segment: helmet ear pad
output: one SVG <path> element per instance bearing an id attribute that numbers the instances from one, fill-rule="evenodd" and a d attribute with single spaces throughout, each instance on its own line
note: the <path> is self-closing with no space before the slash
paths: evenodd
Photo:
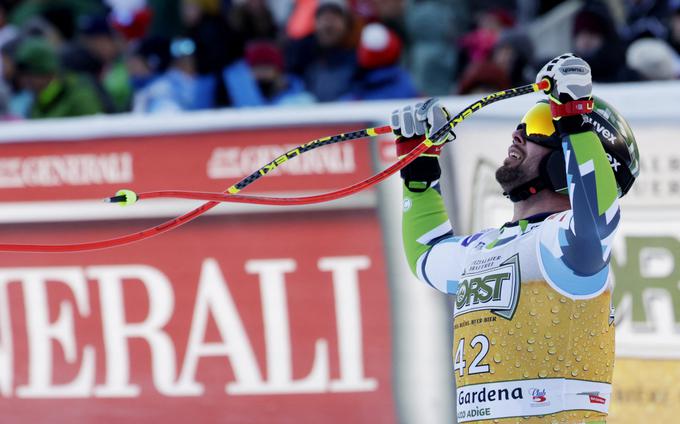
<path id="1" fill-rule="evenodd" d="M 564 151 L 561 149 L 556 149 L 547 154 L 542 160 L 539 166 L 540 177 L 548 184 L 548 188 L 559 193 L 567 193 L 567 184 Z"/>

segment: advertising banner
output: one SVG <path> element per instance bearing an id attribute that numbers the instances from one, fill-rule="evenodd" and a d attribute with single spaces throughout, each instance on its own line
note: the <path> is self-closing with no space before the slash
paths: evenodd
<path id="1" fill-rule="evenodd" d="M 94 140 L 55 142 L 4 143 L 0 157 L 0 201 L 22 201 L 97 198 L 123 187 L 134 187 L 136 191 L 171 189 L 222 191 L 240 178 L 251 173 L 291 148 L 323 136 L 336 134 L 353 128 L 338 126 L 275 128 L 257 130 L 237 130 L 217 132 L 131 136 L 122 138 L 101 138 Z M 337 188 L 355 181 L 350 177 L 368 176 L 371 169 L 367 143 L 357 142 L 332 145 L 304 154 L 276 170 L 267 178 L 257 182 L 251 189 L 262 192 L 283 191 L 319 191 Z"/>
<path id="2" fill-rule="evenodd" d="M 227 423 L 396 422 L 392 390 L 390 308 L 380 227 L 375 209 L 369 206 L 283 212 L 269 207 L 259 214 L 234 213 L 223 207 L 221 214 L 203 217 L 180 229 L 126 247 L 73 254 L 35 254 L 3 253 L 0 257 L 0 423 L 222 422 Z M 37 208 L 45 202 L 96 198 L 123 185 L 139 190 L 171 188 L 220 190 L 272 159 L 277 152 L 320 136 L 343 131 L 337 126 L 173 136 L 151 136 L 83 142 L 42 142 L 4 145 L 0 159 L 0 206 L 16 202 Z M 257 183 L 259 192 L 329 191 L 367 177 L 371 169 L 368 145 L 344 143 L 304 155 Z M 17 222 L 0 224 L 3 242 L 55 244 L 111 238 L 157 224 L 159 218 L 68 222 Z"/>

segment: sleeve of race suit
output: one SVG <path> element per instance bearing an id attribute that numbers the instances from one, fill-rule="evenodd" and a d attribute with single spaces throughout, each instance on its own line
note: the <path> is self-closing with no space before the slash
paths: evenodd
<path id="1" fill-rule="evenodd" d="M 421 192 L 410 191 L 404 184 L 402 231 L 404 248 L 407 260 L 411 270 L 418 278 L 434 288 L 445 293 L 455 292 L 450 276 L 457 271 L 454 263 L 461 248 L 459 242 L 461 238 L 453 237 L 452 228 L 445 209 L 438 182 L 434 182 L 430 187 Z"/>
<path id="2" fill-rule="evenodd" d="M 568 228 L 560 228 L 558 238 L 562 253 L 561 261 L 577 275 L 586 276 L 595 274 L 603 270 L 609 262 L 613 238 L 620 219 L 617 182 L 606 153 L 597 135 L 592 131 L 569 134 L 562 132 L 563 145 L 571 210 Z"/>

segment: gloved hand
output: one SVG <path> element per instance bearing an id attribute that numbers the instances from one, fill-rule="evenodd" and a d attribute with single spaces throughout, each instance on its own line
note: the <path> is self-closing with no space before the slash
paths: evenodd
<path id="1" fill-rule="evenodd" d="M 391 118 L 391 126 L 394 133 L 402 138 L 408 139 L 410 138 L 426 136 L 435 144 L 443 144 L 456 138 L 452 128 L 447 124 L 451 114 L 442 106 L 436 98 L 431 98 L 423 103 L 418 103 L 414 105 L 408 105 L 393 111 Z M 450 128 L 436 140 L 432 138 L 441 130 L 448 126 Z"/>
<path id="2" fill-rule="evenodd" d="M 554 118 L 558 119 L 564 116 L 578 115 L 592 112 L 592 78 L 590 66 L 583 59 L 570 53 L 566 53 L 551 60 L 537 73 L 536 83 L 546 78 L 550 83 L 549 95 L 552 114 Z"/>
<path id="3" fill-rule="evenodd" d="M 397 154 L 400 159 L 428 137 L 435 134 L 441 129 L 448 125 L 449 113 L 439 103 L 437 99 L 433 98 L 423 103 L 418 103 L 414 105 L 409 105 L 393 111 L 391 118 L 391 126 L 394 133 L 398 136 L 396 140 Z M 429 187 L 431 183 L 439 179 L 441 172 L 437 161 L 444 143 L 455 139 L 455 135 L 450 127 L 438 140 L 431 140 L 436 143 L 428 149 L 412 162 L 400 171 L 407 188 L 412 191 L 423 191 Z"/>

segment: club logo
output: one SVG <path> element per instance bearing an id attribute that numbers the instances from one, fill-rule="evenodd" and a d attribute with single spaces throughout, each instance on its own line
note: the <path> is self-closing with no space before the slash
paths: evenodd
<path id="1" fill-rule="evenodd" d="M 531 396 L 531 406 L 536 407 L 544 407 L 550 405 L 547 395 L 547 390 L 544 388 L 530 388 L 529 393 Z"/>

